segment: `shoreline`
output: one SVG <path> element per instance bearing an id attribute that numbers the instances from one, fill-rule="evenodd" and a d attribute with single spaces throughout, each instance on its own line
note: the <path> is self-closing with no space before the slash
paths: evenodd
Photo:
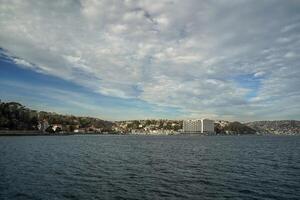
<path id="1" fill-rule="evenodd" d="M 47 133 L 36 130 L 0 130 L 0 137 L 3 136 L 63 136 L 80 135 L 124 135 L 126 134 L 117 133 L 119 134 L 113 133 L 87 133 L 79 132 L 75 133 L 73 132 L 69 132 Z"/>
<path id="2" fill-rule="evenodd" d="M 61 136 L 66 135 L 75 135 L 72 133 L 44 133 L 40 131 L 35 130 L 29 131 L 19 130 L 21 131 L 17 130 L 0 130 L 0 137 L 3 136 L 54 136 L 63 135 Z"/>
<path id="3" fill-rule="evenodd" d="M 223 134 L 215 134 L 211 135 L 207 134 L 182 134 L 184 133 L 178 134 L 136 134 L 128 133 L 130 134 L 118 133 L 85 133 L 81 132 L 75 133 L 71 132 L 51 133 L 47 133 L 36 130 L 0 130 L 0 137 L 3 136 L 63 136 L 82 135 L 124 135 L 147 136 L 197 136 L 202 137 L 204 136 L 208 137 L 219 136 L 250 136 L 248 135 L 257 136 L 290 136 L 299 135 L 297 134 L 235 134 L 229 134 L 231 135 Z"/>

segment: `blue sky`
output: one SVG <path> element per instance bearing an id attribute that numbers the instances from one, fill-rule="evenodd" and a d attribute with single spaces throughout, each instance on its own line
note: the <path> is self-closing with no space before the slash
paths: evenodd
<path id="1" fill-rule="evenodd" d="M 262 79 L 266 77 L 258 77 L 254 75 L 256 74 L 242 74 L 244 75 L 239 75 L 234 77 L 233 79 L 237 84 L 238 82 L 239 86 L 244 88 L 249 89 L 249 92 L 246 94 L 245 99 L 249 101 L 251 101 L 251 99 L 257 97 L 257 94 L 260 88 Z"/>
<path id="2" fill-rule="evenodd" d="M 18 101 L 33 109 L 52 111 L 60 113 L 98 117 L 111 120 L 158 118 L 182 119 L 206 117 L 216 119 L 247 121 L 273 119 L 300 119 L 300 58 L 300 2 L 295 0 L 238 1 L 160 0 L 118 0 L 114 1 L 106 0 L 64 0 L 42 1 L 37 4 L 34 0 L 22 1 L 8 0 L 0 0 L 0 100 L 5 101 Z"/>
<path id="3" fill-rule="evenodd" d="M 171 116 L 174 118 L 178 117 L 180 113 L 176 108 L 163 107 L 163 108 L 157 107 L 137 99 L 125 99 L 103 95 L 91 91 L 87 88 L 56 77 L 47 75 L 30 70 L 16 64 L 10 59 L 4 56 L 2 56 L 0 60 L 1 71 L 0 78 L 0 92 L 1 100 L 6 102 L 11 101 L 15 101 L 20 102 L 33 109 L 57 112 L 64 114 L 70 114 L 84 116 L 93 116 L 110 120 L 114 120 L 148 118 L 167 118 Z"/>

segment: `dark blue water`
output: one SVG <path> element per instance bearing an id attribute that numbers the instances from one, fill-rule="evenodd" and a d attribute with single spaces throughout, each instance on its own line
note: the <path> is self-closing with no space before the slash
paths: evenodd
<path id="1" fill-rule="evenodd" d="M 51 137 L 35 136 L 29 137 L 0 137 L 0 199 L 138 199 L 300 199 L 300 137 L 292 136 L 279 137 L 263 136 L 214 136 L 210 137 L 188 136 L 55 136 Z"/>

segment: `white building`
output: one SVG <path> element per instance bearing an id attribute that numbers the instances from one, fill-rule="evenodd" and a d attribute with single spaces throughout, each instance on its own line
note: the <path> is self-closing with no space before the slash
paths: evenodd
<path id="1" fill-rule="evenodd" d="M 198 133 L 207 134 L 211 134 L 215 132 L 214 129 L 214 122 L 213 120 L 205 119 L 197 119 L 195 120 L 184 120 L 183 123 L 183 132 L 186 133 Z"/>
<path id="2" fill-rule="evenodd" d="M 201 120 L 184 120 L 183 123 L 183 132 L 188 133 L 201 133 L 202 128 L 202 124 Z"/>
<path id="3" fill-rule="evenodd" d="M 38 127 L 39 130 L 43 132 L 46 132 L 46 130 L 49 126 L 49 124 L 47 120 L 42 120 L 44 121 L 39 122 Z"/>

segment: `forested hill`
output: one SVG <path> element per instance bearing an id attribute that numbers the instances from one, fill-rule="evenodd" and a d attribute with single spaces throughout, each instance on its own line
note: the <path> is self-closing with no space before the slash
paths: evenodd
<path id="1" fill-rule="evenodd" d="M 112 122 L 102 120 L 97 118 L 87 117 L 78 117 L 70 115 L 63 115 L 55 113 L 50 112 L 38 111 L 27 108 L 21 104 L 16 102 L 0 102 L 0 130 L 37 130 L 39 122 L 44 121 L 42 120 L 47 120 L 49 124 L 59 124 L 67 131 L 71 131 L 77 128 L 96 128 L 104 130 L 110 130 L 113 124 Z"/>

